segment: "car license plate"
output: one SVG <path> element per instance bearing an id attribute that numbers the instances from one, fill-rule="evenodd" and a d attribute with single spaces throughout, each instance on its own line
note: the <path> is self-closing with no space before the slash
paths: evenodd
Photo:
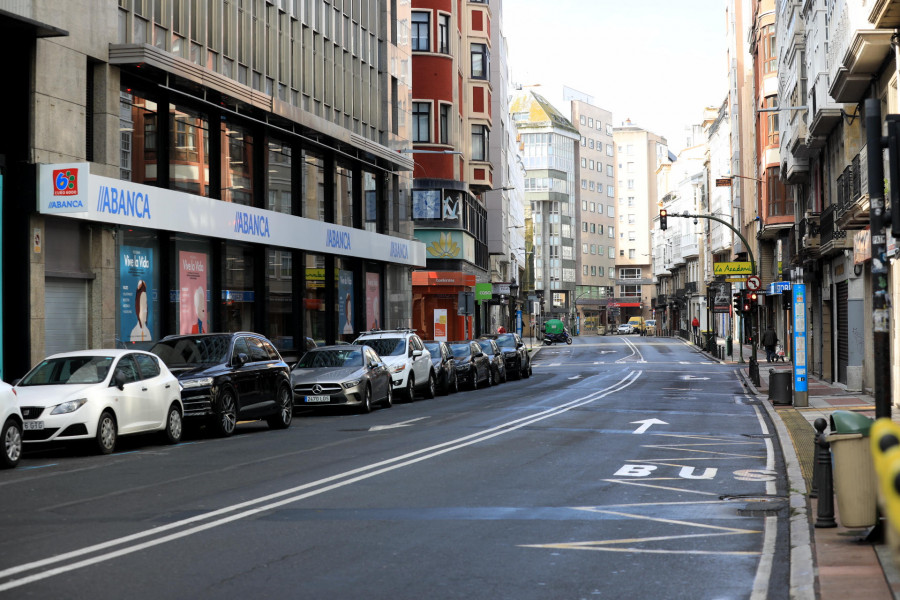
<path id="1" fill-rule="evenodd" d="M 29 421 L 25 420 L 24 423 L 24 430 L 28 431 L 29 430 L 44 430 L 44 421 Z"/>
<path id="2" fill-rule="evenodd" d="M 326 403 L 330 402 L 330 396 L 306 396 L 305 402 L 310 403 Z"/>

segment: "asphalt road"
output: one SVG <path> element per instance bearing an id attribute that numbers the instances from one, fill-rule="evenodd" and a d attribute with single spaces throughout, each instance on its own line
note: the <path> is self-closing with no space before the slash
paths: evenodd
<path id="1" fill-rule="evenodd" d="M 0 598 L 242 598 L 247 597 L 373 599 L 787 598 L 788 590 L 787 495 L 779 442 L 758 401 L 746 395 L 732 367 L 718 364 L 676 339 L 633 336 L 578 337 L 573 345 L 542 348 L 535 359 L 533 378 L 377 410 L 367 416 L 337 412 L 298 414 L 290 430 L 269 431 L 264 423 L 243 423 L 232 438 L 218 439 L 197 431 L 178 446 L 163 446 L 154 438 L 122 438 L 119 453 L 96 457 L 84 448 L 27 449 L 18 470 L 0 472 Z"/>

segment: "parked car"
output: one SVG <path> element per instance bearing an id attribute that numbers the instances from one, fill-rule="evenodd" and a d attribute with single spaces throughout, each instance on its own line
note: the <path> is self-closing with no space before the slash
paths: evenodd
<path id="1" fill-rule="evenodd" d="M 413 330 L 399 329 L 397 330 L 379 330 L 362 334 L 352 343 L 356 345 L 366 345 L 372 348 L 386 363 L 392 376 L 393 387 L 395 391 L 401 391 L 405 398 L 411 401 L 414 399 L 416 391 L 421 391 L 429 400 L 435 396 L 435 379 L 430 354 L 417 334 Z"/>
<path id="2" fill-rule="evenodd" d="M 14 468 L 19 462 L 23 448 L 23 421 L 15 390 L 12 386 L 0 380 L 0 424 L 2 428 L 0 432 L 0 444 L 2 444 L 2 457 L 0 457 L 0 468 Z"/>
<path id="3" fill-rule="evenodd" d="M 423 341 L 424 345 L 431 355 L 432 366 L 436 379 L 436 385 L 442 395 L 448 395 L 449 393 L 458 391 L 458 380 L 456 366 L 456 362 L 453 356 L 452 351 L 447 343 L 442 341 Z"/>
<path id="4" fill-rule="evenodd" d="M 645 334 L 649 336 L 653 336 L 657 335 L 656 326 L 656 319 L 647 319 L 645 322 Z"/>
<path id="5" fill-rule="evenodd" d="M 482 381 L 488 385 L 492 385 L 492 372 L 490 358 L 484 352 L 479 344 L 473 341 L 448 342 L 456 362 L 458 378 L 474 391 Z"/>
<path id="6" fill-rule="evenodd" d="M 149 350 L 160 357 L 181 383 L 185 418 L 190 421 L 204 421 L 212 425 L 217 433 L 223 436 L 231 436 L 239 420 L 252 420 L 265 419 L 272 429 L 281 429 L 291 426 L 293 411 L 293 394 L 291 389 L 290 370 L 272 343 L 262 335 L 248 332 L 166 336 Z"/>
<path id="7" fill-rule="evenodd" d="M 156 355 L 136 350 L 109 349 L 79 351 L 52 355 L 39 363 L 18 382 L 15 389 L 23 419 L 23 434 L 25 443 L 94 439 L 98 452 L 108 454 L 114 451 L 118 437 L 122 435 L 161 431 L 168 443 L 177 443 L 181 440 L 183 411 L 178 381 Z"/>
<path id="8" fill-rule="evenodd" d="M 392 406 L 392 380 L 387 366 L 371 347 L 344 345 L 318 347 L 305 353 L 290 371 L 295 407 L 354 406 L 364 413 L 371 412 L 373 404 L 381 404 L 387 408 Z"/>
<path id="9" fill-rule="evenodd" d="M 532 372 L 529 353 L 524 343 L 519 335 L 514 333 L 501 333 L 499 334 L 487 334 L 482 336 L 483 339 L 493 339 L 502 350 L 507 375 L 512 375 L 519 379 L 530 376 Z"/>
<path id="10" fill-rule="evenodd" d="M 507 378 L 505 364 L 503 354 L 498 344 L 493 339 L 478 339 L 477 342 L 481 347 L 484 353 L 489 357 L 491 366 L 491 380 L 490 385 L 492 385 L 506 382 Z"/>
<path id="11" fill-rule="evenodd" d="M 617 334 L 632 334 L 634 331 L 631 325 L 627 323 L 619 324 L 616 330 Z"/>

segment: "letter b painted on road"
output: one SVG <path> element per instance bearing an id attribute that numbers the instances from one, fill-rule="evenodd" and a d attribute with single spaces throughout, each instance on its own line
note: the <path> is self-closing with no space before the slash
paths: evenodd
<path id="1" fill-rule="evenodd" d="M 615 476 L 642 477 L 647 477 L 658 468 L 656 465 L 646 465 L 634 464 L 632 465 L 625 465 L 618 470 L 615 474 Z"/>

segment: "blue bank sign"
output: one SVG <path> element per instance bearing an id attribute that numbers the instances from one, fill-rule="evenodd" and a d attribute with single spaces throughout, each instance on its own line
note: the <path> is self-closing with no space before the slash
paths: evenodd
<path id="1" fill-rule="evenodd" d="M 273 246 L 421 267 L 425 267 L 425 245 L 420 241 L 399 239 L 395 237 L 246 206 L 239 206 L 218 200 L 91 174 L 89 162 L 51 165 L 40 165 L 38 176 L 39 212 L 118 225 L 186 233 L 217 238 L 260 243 Z"/>

